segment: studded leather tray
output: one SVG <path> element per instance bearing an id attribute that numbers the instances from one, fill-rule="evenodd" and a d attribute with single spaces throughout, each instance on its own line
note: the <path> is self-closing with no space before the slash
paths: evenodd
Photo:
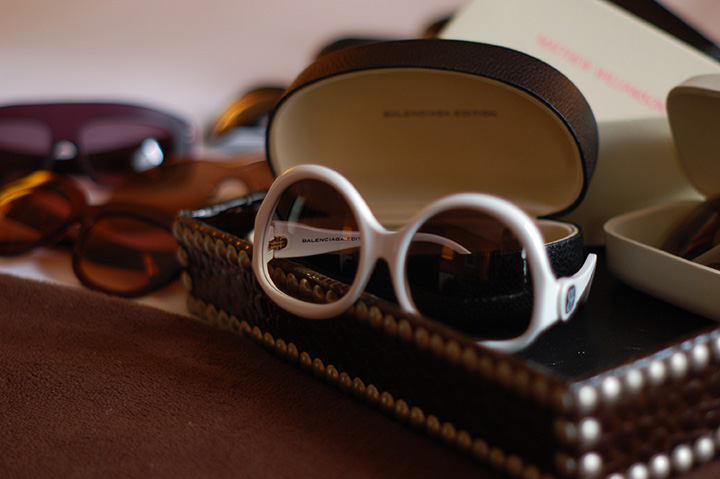
<path id="1" fill-rule="evenodd" d="M 207 209 L 181 212 L 173 229 L 180 245 L 190 312 L 215 325 L 251 338 L 267 350 L 394 419 L 512 477 L 604 478 L 669 477 L 712 459 L 720 449 L 720 335 L 717 324 L 660 301 L 619 283 L 605 269 L 603 251 L 590 300 L 570 322 L 554 327 L 529 348 L 512 356 L 481 348 L 470 337 L 427 318 L 403 315 L 394 305 L 366 294 L 344 316 L 324 321 L 303 320 L 276 307 L 256 284 L 251 268 L 252 246 L 243 239 L 252 227 L 255 210 L 261 194 Z"/>

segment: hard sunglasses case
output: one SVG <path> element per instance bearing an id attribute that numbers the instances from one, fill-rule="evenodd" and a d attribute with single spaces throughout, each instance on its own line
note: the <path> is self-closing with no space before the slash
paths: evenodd
<path id="1" fill-rule="evenodd" d="M 664 240 L 672 229 L 706 198 L 714 198 L 720 195 L 720 170 L 717 159 L 720 143 L 715 130 L 720 123 L 720 75 L 702 75 L 691 78 L 671 91 L 668 96 L 668 118 L 682 172 L 697 190 L 698 200 L 667 201 L 661 204 L 630 212 L 611 219 L 604 226 L 609 268 L 623 281 L 647 293 L 680 307 L 720 322 L 720 302 L 717 298 L 720 290 L 720 271 L 682 258 L 661 249 Z"/>
<path id="2" fill-rule="evenodd" d="M 280 309 L 264 295 L 251 270 L 252 245 L 247 241 L 261 194 L 202 210 L 181 212 L 174 226 L 184 264 L 189 309 L 207 322 L 248 336 L 274 354 L 409 427 L 513 478 L 599 478 L 634 470 L 674 473 L 710 458 L 708 439 L 720 422 L 707 424 L 706 413 L 720 417 L 720 403 L 706 400 L 707 392 L 717 385 L 712 368 L 720 359 L 720 338 L 708 322 L 676 310 L 616 283 L 601 263 L 587 304 L 568 322 L 551 329 L 527 349 L 510 356 L 481 347 L 470 336 L 429 318 L 403 314 L 395 305 L 366 293 L 344 316 L 323 321 L 302 319 Z M 355 185 L 381 219 L 389 224 L 400 219 L 389 206 L 405 205 L 399 216 L 452 190 L 486 191 L 506 197 L 538 217 L 568 213 L 581 201 L 594 169 L 597 141 L 595 120 L 581 93 L 556 69 L 516 51 L 487 44 L 445 40 L 411 40 L 370 43 L 321 57 L 301 73 L 274 110 L 268 126 L 267 157 L 276 175 L 295 164 L 319 163 L 339 170 Z M 456 158 L 473 159 L 452 164 Z"/>

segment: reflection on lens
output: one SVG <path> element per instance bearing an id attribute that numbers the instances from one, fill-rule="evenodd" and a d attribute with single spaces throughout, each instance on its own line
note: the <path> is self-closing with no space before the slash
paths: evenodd
<path id="1" fill-rule="evenodd" d="M 519 336 L 528 326 L 532 312 L 532 286 L 524 251 L 515 235 L 495 218 L 472 210 L 448 210 L 433 217 L 423 224 L 412 240 L 406 262 L 406 276 L 412 298 L 418 310 L 424 315 L 488 339 L 505 339 Z"/>
<path id="2" fill-rule="evenodd" d="M 57 193 L 40 189 L 19 192 L 14 196 L 3 198 L 0 202 L 0 255 L 13 255 L 22 253 L 46 241 L 51 240 L 68 221 L 73 213 L 70 201 L 65 197 Z"/>
<path id="3" fill-rule="evenodd" d="M 177 244 L 171 233 L 163 228 L 139 219 L 122 216 L 105 216 L 98 220 L 79 242 L 77 272 L 85 282 L 96 288 L 122 295 L 132 295 L 162 286 L 169 282 L 179 269 L 176 257 Z"/>
<path id="4" fill-rule="evenodd" d="M 106 184 L 117 184 L 126 178 L 128 174 L 146 170 L 163 162 L 165 156 L 163 152 L 173 152 L 173 134 L 162 127 L 142 123 L 136 119 L 108 119 L 101 121 L 96 121 L 89 123 L 81 130 L 79 143 L 83 152 L 87 155 L 94 179 L 99 182 Z"/>
<path id="5" fill-rule="evenodd" d="M 326 279 L 337 280 L 342 284 L 336 292 L 338 296 L 343 296 L 343 285 L 351 286 L 357 272 L 360 248 L 360 240 L 356 218 L 345 199 L 332 187 L 320 181 L 306 180 L 294 184 L 283 193 L 278 202 L 271 225 L 272 230 L 265 250 L 274 257 L 268 265 L 272 280 L 277 287 L 289 294 L 303 300 L 321 302 L 333 300 L 325 295 L 319 295 L 311 289 L 314 285 L 298 281 L 304 278 L 322 276 Z"/>
<path id="6" fill-rule="evenodd" d="M 47 165 L 49 159 L 52 143 L 52 134 L 48 125 L 37 121 L 20 119 L 5 119 L 0 121 L 0 171 L 0 185 L 6 184 L 22 177 L 34 171 L 41 169 Z"/>
<path id="7" fill-rule="evenodd" d="M 164 153 L 159 143 L 153 138 L 146 138 L 141 144 L 134 154 L 131 162 L 133 170 L 137 172 L 141 172 L 149 170 L 162 164 L 164 160 Z"/>

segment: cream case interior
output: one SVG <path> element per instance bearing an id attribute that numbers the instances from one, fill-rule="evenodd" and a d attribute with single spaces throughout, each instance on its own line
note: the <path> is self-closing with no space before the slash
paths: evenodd
<path id="1" fill-rule="evenodd" d="M 406 222 L 420 207 L 449 194 L 459 192 L 481 192 L 493 194 L 514 202 L 533 217 L 542 217 L 570 209 L 585 190 L 584 171 L 577 141 L 554 109 L 523 90 L 498 80 L 461 72 L 427 68 L 378 68 L 343 73 L 315 81 L 296 90 L 284 98 L 275 110 L 268 129 L 268 157 L 276 175 L 300 164 L 319 164 L 332 168 L 348 178 L 365 199 L 380 222 L 391 230 Z M 548 244 L 577 233 L 577 226 L 550 220 L 538 220 L 538 225 Z"/>
<path id="2" fill-rule="evenodd" d="M 699 205 L 700 201 L 685 201 L 658 205 L 629 213 L 610 219 L 604 226 L 608 265 L 612 272 L 622 280 L 640 290 L 688 310 L 720 322 L 720 304 L 717 300 L 717 293 L 720 289 L 720 271 L 685 259 L 662 250 L 661 246 L 672 230 Z M 667 98 L 668 117 L 672 134 L 683 171 L 702 195 L 709 199 L 720 194 L 720 136 L 717 132 L 720 121 L 720 75 L 703 75 L 692 78 L 672 89 Z M 653 181 L 650 173 L 648 180 Z"/>

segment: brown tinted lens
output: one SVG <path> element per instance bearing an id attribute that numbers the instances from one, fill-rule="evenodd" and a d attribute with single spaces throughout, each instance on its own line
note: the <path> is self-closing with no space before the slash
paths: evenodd
<path id="1" fill-rule="evenodd" d="M 73 214 L 71 203 L 66 197 L 58 193 L 41 189 L 31 189 L 18 192 L 14 195 L 9 195 L 0 200 L 0 255 L 13 255 L 23 253 L 38 245 L 51 240 L 61 232 L 67 224 Z"/>
<path id="2" fill-rule="evenodd" d="M 120 295 L 131 296 L 145 293 L 165 285 L 175 276 L 179 269 L 176 257 L 177 243 L 169 231 L 152 223 L 133 217 L 109 215 L 98 219 L 79 241 L 75 259 L 76 273 L 87 286 Z"/>
<path id="3" fill-rule="evenodd" d="M 532 313 L 532 288 L 529 267 L 519 241 L 511 231 L 494 217 L 472 210 L 453 210 L 440 213 L 423 224 L 412 240 L 406 260 L 406 277 L 414 303 L 422 314 L 488 339 L 502 339 L 516 337 L 527 329 Z"/>
<path id="4" fill-rule="evenodd" d="M 359 238 L 357 220 L 345 199 L 332 187 L 322 182 L 313 180 L 305 180 L 294 184 L 284 192 L 278 202 L 272 220 L 274 224 L 287 225 L 288 234 L 280 234 L 268 239 L 269 248 L 275 248 L 276 254 L 285 258 L 271 260 L 268 265 L 273 281 L 277 287 L 289 294 L 303 300 L 320 302 L 327 301 L 327 297 L 313 294 L 314 282 L 304 287 L 298 283 L 303 278 L 318 278 L 322 283 L 321 275 L 349 286 L 353 282 L 357 273 L 360 249 L 358 240 L 351 247 L 345 239 L 350 237 Z M 299 226 L 302 231 L 306 232 L 313 229 L 319 233 L 309 235 L 303 239 L 298 236 L 293 237 L 293 226 Z M 341 287 L 334 291 L 341 297 L 347 288 Z"/>

